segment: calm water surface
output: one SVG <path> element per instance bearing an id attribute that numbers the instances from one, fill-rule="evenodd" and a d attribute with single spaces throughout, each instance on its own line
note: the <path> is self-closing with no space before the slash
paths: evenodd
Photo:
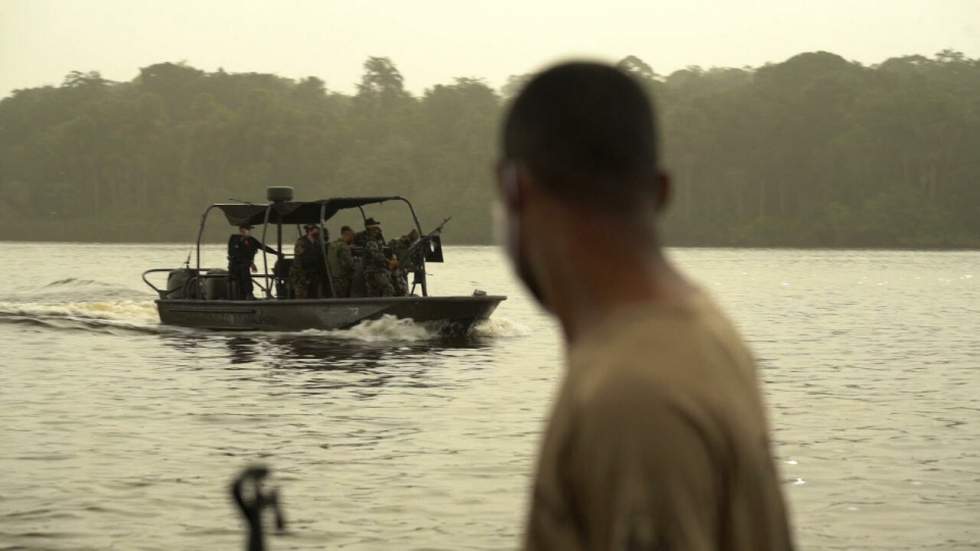
<path id="1" fill-rule="evenodd" d="M 215 334 L 159 326 L 149 290 L 138 279 L 144 268 L 180 264 L 187 247 L 4 243 L 0 261 L 7 275 L 0 297 L 0 549 L 239 549 L 243 532 L 226 490 L 235 471 L 256 460 L 272 465 L 283 495 L 291 533 L 271 541 L 272 549 L 503 549 L 517 547 L 537 439 L 562 367 L 557 328 L 528 301 L 495 248 L 448 248 L 449 265 L 433 267 L 432 285 L 439 294 L 468 293 L 477 288 L 510 295 L 491 321 L 466 340 L 442 341 L 413 324 L 384 319 L 343 332 Z M 759 357 L 785 485 L 801 549 L 980 549 L 980 253 L 679 249 L 671 255 L 726 306 Z"/>

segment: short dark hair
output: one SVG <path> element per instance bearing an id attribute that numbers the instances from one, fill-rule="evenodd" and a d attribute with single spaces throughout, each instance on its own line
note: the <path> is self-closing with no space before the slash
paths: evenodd
<path id="1" fill-rule="evenodd" d="M 352 228 L 349 226 L 345 225 L 341 227 L 341 233 L 349 232 L 353 232 Z"/>
<path id="2" fill-rule="evenodd" d="M 505 120 L 502 135 L 502 152 L 505 160 L 522 163 L 543 188 L 564 199 L 579 199 L 590 204 L 627 209 L 643 197 L 655 197 L 658 169 L 658 139 L 653 107 L 650 99 L 639 83 L 623 72 L 609 65 L 589 62 L 571 62 L 555 66 L 540 73 L 527 83 L 513 103 Z"/>

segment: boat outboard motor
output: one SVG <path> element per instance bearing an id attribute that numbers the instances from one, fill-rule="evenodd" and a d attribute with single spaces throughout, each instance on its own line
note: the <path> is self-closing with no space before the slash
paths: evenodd
<path id="1" fill-rule="evenodd" d="M 229 274 L 226 270 L 214 269 L 208 271 L 207 275 L 204 279 L 204 298 L 207 300 L 224 300 L 230 298 L 229 288 L 230 286 Z"/>
<path id="2" fill-rule="evenodd" d="M 197 270 L 185 267 L 170 271 L 168 275 L 166 296 L 160 298 L 179 299 L 196 298 L 195 290 L 190 284 L 192 279 L 198 275 Z"/>

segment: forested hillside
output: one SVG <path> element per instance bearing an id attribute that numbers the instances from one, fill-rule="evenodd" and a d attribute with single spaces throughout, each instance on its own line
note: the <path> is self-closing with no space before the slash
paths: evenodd
<path id="1" fill-rule="evenodd" d="M 479 79 L 461 78 L 414 96 L 405 90 L 401 73 L 388 58 L 368 58 L 355 95 L 336 93 L 316 76 L 295 80 L 268 74 L 205 72 L 179 62 L 147 66 L 130 82 L 108 82 L 97 72 L 71 72 L 60 86 L 19 90 L 0 102 L 0 239 L 189 240 L 205 204 L 230 198 L 263 200 L 265 185 L 293 185 L 301 199 L 351 195 L 400 194 L 412 198 L 425 222 L 455 216 L 445 238 L 452 243 L 485 243 L 491 240 L 492 171 L 499 118 L 507 99 L 526 77 L 515 75 L 499 94 Z M 949 50 L 931 58 L 907 55 L 869 68 L 826 52 L 801 54 L 781 63 L 755 68 L 688 68 L 663 77 L 633 55 L 619 62 L 652 90 L 661 117 L 666 164 L 675 179 L 675 201 L 666 224 L 669 243 L 678 245 L 980 247 L 980 62 Z"/>

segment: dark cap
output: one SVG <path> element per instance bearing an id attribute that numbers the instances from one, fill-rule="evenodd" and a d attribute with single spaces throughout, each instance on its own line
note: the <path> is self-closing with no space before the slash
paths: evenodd
<path id="1" fill-rule="evenodd" d="M 341 227 L 341 233 L 348 232 L 353 232 L 352 228 L 349 226 L 345 225 Z"/>
<path id="2" fill-rule="evenodd" d="M 367 218 L 364 224 L 366 228 L 368 227 L 375 226 L 379 226 L 382 224 L 381 223 L 373 218 Z"/>

